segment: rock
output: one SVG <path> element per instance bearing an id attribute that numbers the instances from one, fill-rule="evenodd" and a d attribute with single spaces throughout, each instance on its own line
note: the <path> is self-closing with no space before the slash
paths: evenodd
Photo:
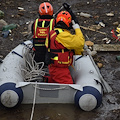
<path id="1" fill-rule="evenodd" d="M 6 20 L 5 22 L 2 18 L 0 21 L 0 30 L 2 30 L 3 26 L 9 25 L 6 23 Z"/>
<path id="2" fill-rule="evenodd" d="M 113 17 L 115 15 L 112 13 L 107 13 L 106 15 L 109 17 Z"/>
<path id="3" fill-rule="evenodd" d="M 114 25 L 119 25 L 119 22 L 117 21 L 112 24 Z"/>
<path id="4" fill-rule="evenodd" d="M 96 0 L 93 0 L 93 2 L 96 2 Z"/>
<path id="5" fill-rule="evenodd" d="M 33 23 L 33 21 L 30 21 L 28 25 L 28 33 L 31 33 L 31 27 Z"/>
<path id="6" fill-rule="evenodd" d="M 88 46 L 93 46 L 95 44 L 93 42 L 89 41 L 85 41 L 85 44 Z"/>
<path id="7" fill-rule="evenodd" d="M 1 56 L 0 54 L 0 58 L 3 58 L 2 54 Z"/>
<path id="8" fill-rule="evenodd" d="M 97 53 L 97 51 L 91 51 L 90 55 L 91 53 L 91 56 L 95 56 Z"/>
<path id="9" fill-rule="evenodd" d="M 1 20 L 4 16 L 4 12 L 0 10 L 0 18 Z"/>
<path id="10" fill-rule="evenodd" d="M 25 14 L 20 12 L 18 14 L 19 16 L 23 16 Z"/>
<path id="11" fill-rule="evenodd" d="M 103 64 L 101 63 L 97 63 L 97 66 L 100 68 L 104 67 L 103 66 Z"/>

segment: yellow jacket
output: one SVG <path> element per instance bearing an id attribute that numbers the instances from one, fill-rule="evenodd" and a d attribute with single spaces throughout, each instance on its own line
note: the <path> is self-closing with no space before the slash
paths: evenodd
<path id="1" fill-rule="evenodd" d="M 60 43 L 65 47 L 70 50 L 74 50 L 75 51 L 75 55 L 81 55 L 81 52 L 83 52 L 83 49 L 85 40 L 83 35 L 80 29 L 78 28 L 76 29 L 75 30 L 75 35 L 72 35 L 68 30 L 64 29 L 64 32 L 61 32 L 57 35 L 56 40 Z M 54 29 L 57 30 L 61 28 L 59 28 Z"/>

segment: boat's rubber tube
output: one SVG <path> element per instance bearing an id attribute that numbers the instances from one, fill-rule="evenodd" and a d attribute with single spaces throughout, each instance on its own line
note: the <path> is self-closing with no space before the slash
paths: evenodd
<path id="1" fill-rule="evenodd" d="M 73 69 L 71 66 L 71 73 L 74 80 L 76 84 L 81 86 L 84 89 L 82 90 L 77 90 L 77 92 L 75 94 L 74 98 L 75 104 L 81 108 L 81 109 L 85 111 L 89 111 L 93 110 L 97 108 L 101 105 L 102 101 L 102 86 L 101 81 L 98 74 L 97 73 L 97 72 L 89 57 L 90 56 L 76 56 L 78 55 L 74 56 L 73 67 Z"/>
<path id="2" fill-rule="evenodd" d="M 10 83 L 5 83 L 0 86 L 0 104 L 5 107 L 10 108 L 16 107 L 18 105 L 22 102 L 23 98 L 23 92 L 21 88 L 16 88 L 15 85 L 17 84 L 13 83 L 8 82 Z"/>
<path id="3" fill-rule="evenodd" d="M 23 92 L 21 88 L 22 87 L 16 87 L 19 82 L 23 82 L 24 80 L 21 69 L 23 65 L 24 66 L 25 66 L 25 62 L 23 58 L 24 55 L 28 50 L 26 46 L 29 44 L 31 44 L 31 41 L 28 41 L 24 42 L 24 44 L 21 44 L 19 45 L 15 48 L 5 57 L 3 61 L 0 65 L 0 104 L 1 104 L 6 107 L 8 108 L 12 108 L 16 106 L 22 102 L 23 98 Z"/>
<path id="4" fill-rule="evenodd" d="M 88 86 L 87 86 L 83 88 L 83 91 L 80 91 L 78 90 L 75 95 L 75 104 L 81 109 L 85 111 L 90 111 L 97 108 L 101 105 L 102 101 L 102 94 L 100 94 L 100 93 L 96 88 Z"/>

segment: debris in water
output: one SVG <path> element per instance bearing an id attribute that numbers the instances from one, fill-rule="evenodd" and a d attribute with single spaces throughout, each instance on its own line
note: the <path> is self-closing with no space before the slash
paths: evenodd
<path id="1" fill-rule="evenodd" d="M 110 17 L 113 17 L 115 15 L 112 13 L 107 13 L 106 15 Z"/>
<path id="2" fill-rule="evenodd" d="M 110 40 L 111 39 L 105 38 L 101 40 L 106 42 L 106 44 L 108 44 L 112 41 Z"/>
<path id="3" fill-rule="evenodd" d="M 80 16 L 88 18 L 92 18 L 93 16 L 87 13 L 84 13 L 82 12 L 81 11 Z"/>

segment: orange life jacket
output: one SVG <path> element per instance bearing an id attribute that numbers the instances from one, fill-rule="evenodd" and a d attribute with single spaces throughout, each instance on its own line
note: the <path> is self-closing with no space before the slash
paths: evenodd
<path id="1" fill-rule="evenodd" d="M 60 30 L 52 30 L 49 34 L 48 39 L 47 37 L 46 42 L 45 44 L 48 50 L 47 54 L 46 55 L 46 62 L 47 64 L 51 64 L 52 66 L 61 67 L 67 67 L 71 65 L 73 61 L 73 54 L 74 52 L 70 50 L 69 50 L 62 45 L 62 44 L 57 42 L 56 39 L 57 35 L 61 32 L 64 32 Z"/>
<path id="2" fill-rule="evenodd" d="M 35 50 L 41 52 L 42 53 L 46 51 L 45 42 L 46 37 L 49 31 L 51 31 L 54 27 L 54 19 L 36 19 L 35 24 L 34 22 L 34 26 L 33 30 L 34 28 L 33 42 L 33 48 L 34 52 Z M 40 23 L 40 26 L 38 26 L 38 23 Z M 47 22 L 47 26 L 46 24 Z"/>

